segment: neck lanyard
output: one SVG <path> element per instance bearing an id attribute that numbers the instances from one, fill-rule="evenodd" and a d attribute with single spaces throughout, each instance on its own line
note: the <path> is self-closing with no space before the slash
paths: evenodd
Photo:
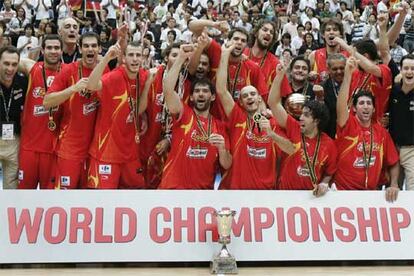
<path id="1" fill-rule="evenodd" d="M 127 76 L 127 81 L 128 89 L 127 89 L 129 96 L 128 94 L 128 99 L 131 112 L 133 116 L 134 127 L 135 129 L 135 142 L 138 144 L 140 142 L 139 131 L 139 122 L 138 118 L 139 114 L 139 102 L 140 104 L 139 97 L 139 71 L 136 76 L 136 81 L 135 90 L 136 98 L 134 103 L 133 98 L 131 86 L 129 82 L 129 78 Z"/>
<path id="2" fill-rule="evenodd" d="M 265 52 L 265 53 L 262 58 L 259 64 L 260 69 L 263 65 L 266 59 L 268 52 L 267 48 Z M 249 56 L 249 58 L 250 60 L 253 54 L 253 49 L 250 49 Z"/>
<path id="3" fill-rule="evenodd" d="M 53 107 L 50 107 L 48 111 L 48 128 L 50 131 L 54 131 L 56 128 L 56 124 L 53 117 Z M 48 89 L 46 73 L 45 68 L 45 64 L 43 64 L 42 71 L 43 82 L 44 84 L 45 94 L 46 94 Z M 60 67 L 59 65 L 57 72 L 61 71 L 60 70 Z"/>
<path id="4" fill-rule="evenodd" d="M 366 144 L 364 135 L 362 135 L 363 144 L 363 157 L 365 172 L 365 188 L 369 187 L 368 186 L 368 174 L 371 160 L 372 156 L 373 148 L 373 133 L 372 124 L 371 122 L 370 129 L 370 139 L 369 152 L 367 157 L 366 148 Z"/>
<path id="5" fill-rule="evenodd" d="M 230 92 L 234 100 L 234 95 L 235 89 L 237 82 L 238 78 L 241 68 L 241 61 L 240 61 L 236 70 L 235 78 L 234 79 L 233 84 L 231 87 L 231 82 L 230 77 L 229 66 L 227 69 L 227 85 Z"/>
<path id="6" fill-rule="evenodd" d="M 338 89 L 336 87 L 335 82 L 331 79 L 330 78 L 331 82 L 331 85 L 332 83 L 333 91 L 336 99 L 338 96 Z"/>
<path id="7" fill-rule="evenodd" d="M 315 190 L 317 187 L 318 181 L 315 170 L 317 158 L 318 158 L 319 151 L 321 139 L 321 137 L 320 133 L 318 133 L 317 138 L 317 142 L 313 156 L 312 161 L 313 162 L 311 162 L 307 148 L 304 134 L 302 134 L 302 141 L 303 149 L 307 166 L 309 170 L 309 174 L 312 184 Z"/>
<path id="8" fill-rule="evenodd" d="M 8 122 L 10 121 L 9 114 L 12 101 L 13 100 L 13 96 L 12 96 L 14 91 L 13 88 L 11 90 L 9 100 L 7 106 L 6 105 L 6 101 L 4 93 L 2 88 L 0 85 L 0 95 L 2 99 L 3 104 L 5 112 L 5 116 L 6 122 Z"/>
<path id="9" fill-rule="evenodd" d="M 76 61 L 77 57 L 77 50 L 76 48 L 71 62 L 68 63 L 74 63 L 72 62 Z M 62 54 L 61 61 L 62 63 L 66 63 L 64 60 L 63 56 Z M 69 56 L 71 55 L 66 55 Z"/>
<path id="10" fill-rule="evenodd" d="M 202 135 L 202 141 L 204 142 L 208 142 L 208 140 L 211 134 L 212 123 L 212 119 L 211 114 L 208 114 L 208 120 L 207 129 L 207 133 L 203 127 L 201 120 L 198 114 L 194 111 L 195 117 L 196 115 L 196 120 L 198 128 Z"/>

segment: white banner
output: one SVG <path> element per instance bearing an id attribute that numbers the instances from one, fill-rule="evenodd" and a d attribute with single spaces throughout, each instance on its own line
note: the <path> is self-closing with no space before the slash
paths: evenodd
<path id="1" fill-rule="evenodd" d="M 100 262 L 179 261 L 209 261 L 221 247 L 217 242 L 216 222 L 211 213 L 216 209 L 229 208 L 237 212 L 233 222 L 231 243 L 228 247 L 238 261 L 269 260 L 359 260 L 414 259 L 414 227 L 411 223 L 411 217 L 414 213 L 414 192 L 401 192 L 396 203 L 386 203 L 384 192 L 330 192 L 322 198 L 316 198 L 308 191 L 117 191 L 83 191 L 0 191 L 0 263 Z"/>

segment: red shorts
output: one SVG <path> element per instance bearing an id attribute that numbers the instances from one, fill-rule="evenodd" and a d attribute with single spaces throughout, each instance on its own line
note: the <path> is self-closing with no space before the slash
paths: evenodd
<path id="1" fill-rule="evenodd" d="M 18 189 L 36 189 L 39 183 L 41 189 L 53 189 L 54 187 L 52 179 L 55 177 L 55 156 L 51 153 L 47 153 L 31 151 L 20 149 L 19 156 L 19 170 L 18 181 L 19 179 Z"/>
<path id="2" fill-rule="evenodd" d="M 58 157 L 57 156 L 56 167 L 55 189 L 76 189 L 85 188 L 87 179 L 87 162 L 83 160 L 69 160 Z"/>
<path id="3" fill-rule="evenodd" d="M 92 189 L 141 189 L 145 188 L 145 184 L 142 172 L 141 165 L 139 161 L 132 161 L 128 163 L 110 163 L 97 160 L 91 157 L 90 160 L 90 165 L 88 175 L 88 179 L 87 188 Z"/>

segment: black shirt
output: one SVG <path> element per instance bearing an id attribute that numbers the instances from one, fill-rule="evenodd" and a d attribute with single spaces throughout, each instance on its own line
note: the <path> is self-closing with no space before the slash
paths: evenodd
<path id="1" fill-rule="evenodd" d="M 2 84 L 0 84 L 0 118 L 2 123 L 14 123 L 14 134 L 20 134 L 20 129 L 21 115 L 24 105 L 28 84 L 28 79 L 23 75 L 19 73 L 16 73 L 11 87 L 7 88 Z M 8 118 L 6 117 L 8 113 Z"/>
<path id="2" fill-rule="evenodd" d="M 395 143 L 399 146 L 414 146 L 414 90 L 412 90 L 406 94 L 401 90 L 401 84 L 397 84 L 393 86 L 389 101 L 390 122 L 389 129 L 391 135 Z"/>
<path id="3" fill-rule="evenodd" d="M 337 98 L 340 87 L 340 85 L 330 78 L 321 84 L 323 86 L 324 90 L 324 98 L 325 104 L 327 107 L 329 111 L 329 121 L 327 125 L 326 133 L 333 139 L 335 139 L 336 134 L 337 116 L 336 103 L 337 105 Z"/>

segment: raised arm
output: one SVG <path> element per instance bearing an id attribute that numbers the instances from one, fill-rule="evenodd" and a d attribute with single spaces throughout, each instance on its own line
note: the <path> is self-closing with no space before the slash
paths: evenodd
<path id="1" fill-rule="evenodd" d="M 18 70 L 27 76 L 28 76 L 32 68 L 36 62 L 34 60 L 26 58 L 21 58 L 19 64 Z"/>
<path id="2" fill-rule="evenodd" d="M 194 75 L 196 73 L 200 58 L 205 48 L 206 49 L 210 44 L 212 39 L 208 36 L 206 32 L 203 32 L 197 39 L 197 46 L 192 57 L 189 62 L 188 71 L 190 75 Z"/>
<path id="3" fill-rule="evenodd" d="M 358 60 L 358 64 L 364 71 L 373 75 L 379 78 L 383 77 L 382 76 L 382 73 L 380 67 L 363 55 L 355 51 L 354 55 L 357 60 Z M 336 37 L 337 38 L 333 38 L 341 45 L 341 47 L 350 53 L 353 52 L 353 47 L 347 44 L 343 39 Z"/>
<path id="4" fill-rule="evenodd" d="M 394 21 L 394 23 L 390 28 L 387 33 L 388 37 L 388 42 L 390 45 L 394 43 L 398 38 L 401 32 L 401 30 L 405 21 L 406 15 L 407 15 L 410 8 L 410 6 L 407 2 L 403 1 L 398 9 L 398 14 L 399 14 L 398 18 Z"/>
<path id="5" fill-rule="evenodd" d="M 45 95 L 43 102 L 43 106 L 47 109 L 52 107 L 57 106 L 64 102 L 68 99 L 75 93 L 83 90 L 86 89 L 87 84 L 88 82 L 88 78 L 82 78 L 75 84 L 63 90 L 56 92 L 50 93 Z M 53 81 L 56 82 L 56 80 Z"/>
<path id="6" fill-rule="evenodd" d="M 384 64 L 388 64 L 389 63 L 391 59 L 389 43 L 387 32 L 388 20 L 388 14 L 382 13 L 383 14 L 379 14 L 377 20 L 378 20 L 379 32 L 379 41 L 377 47 L 380 54 L 380 56 Z"/>
<path id="7" fill-rule="evenodd" d="M 228 24 L 227 21 L 215 21 L 205 19 L 201 19 L 197 20 L 191 20 L 188 26 L 190 31 L 194 33 L 197 37 L 201 34 L 206 27 L 212 27 L 224 32 L 228 31 L 230 29 Z"/>
<path id="8" fill-rule="evenodd" d="M 282 81 L 285 75 L 285 69 L 283 65 L 278 63 L 277 68 L 277 73 L 273 81 L 268 98 L 268 104 L 279 125 L 283 128 L 286 128 L 286 126 L 288 115 L 286 111 L 282 105 L 281 100 L 280 92 L 281 86 Z"/>
<path id="9" fill-rule="evenodd" d="M 157 68 L 151 68 L 149 71 L 148 77 L 144 85 L 144 88 L 142 94 L 140 95 L 139 106 L 139 114 L 141 114 L 146 110 L 148 102 L 148 93 L 150 89 L 156 74 L 158 70 Z"/>
<path id="10" fill-rule="evenodd" d="M 344 78 L 339 91 L 337 101 L 337 125 L 342 128 L 346 123 L 349 117 L 348 102 L 350 85 L 353 72 L 355 71 L 358 65 L 357 61 L 353 55 L 347 60 L 346 64 Z"/>
<path id="11" fill-rule="evenodd" d="M 102 83 L 101 78 L 105 69 L 107 65 L 112 59 L 117 58 L 121 50 L 119 44 L 117 43 L 109 48 L 108 51 L 98 64 L 93 70 L 90 76 L 89 75 L 89 80 L 87 84 L 87 89 L 91 91 L 100 91 L 102 88 Z"/>
<path id="12" fill-rule="evenodd" d="M 175 115 L 180 114 L 183 108 L 183 104 L 182 103 L 179 95 L 175 91 L 175 87 L 182 67 L 186 60 L 190 58 L 194 52 L 194 48 L 193 45 L 186 44 L 180 46 L 180 51 L 178 56 L 173 65 L 168 72 L 167 76 L 163 84 L 163 91 L 165 99 L 166 104 L 170 113 Z"/>
<path id="13" fill-rule="evenodd" d="M 231 114 L 235 103 L 232 96 L 228 90 L 227 83 L 228 77 L 228 73 L 229 59 L 231 52 L 235 47 L 235 44 L 231 42 L 224 43 L 222 46 L 221 56 L 219 66 L 216 75 L 216 91 L 219 97 L 222 106 L 227 117 Z"/>

